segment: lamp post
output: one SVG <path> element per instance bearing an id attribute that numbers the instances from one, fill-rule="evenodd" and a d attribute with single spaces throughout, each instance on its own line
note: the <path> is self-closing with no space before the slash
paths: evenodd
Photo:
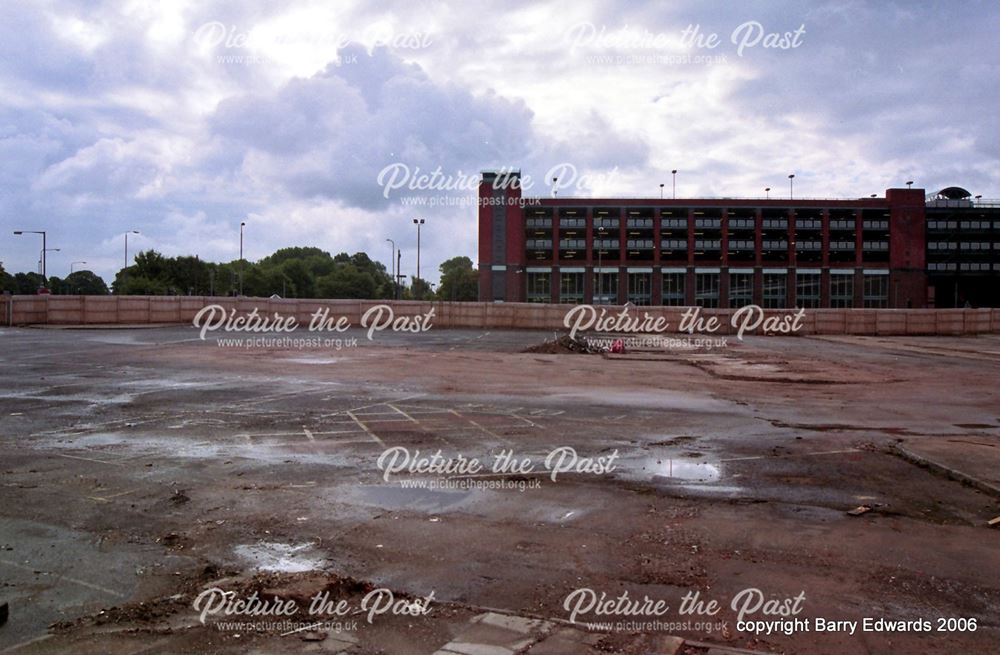
<path id="1" fill-rule="evenodd" d="M 71 262 L 71 269 L 70 274 L 72 275 L 74 271 L 73 267 L 77 264 L 87 264 L 87 262 L 85 261 L 73 261 L 75 262 Z"/>
<path id="2" fill-rule="evenodd" d="M 396 249 L 395 244 L 393 239 L 388 238 L 385 240 L 391 244 L 390 265 L 390 269 L 392 272 L 393 294 L 393 298 L 395 298 L 396 279 L 396 271 L 395 267 L 396 259 Z"/>
<path id="3" fill-rule="evenodd" d="M 765 189 L 766 199 L 769 199 L 769 192 L 771 189 L 771 187 L 766 187 Z"/>
<path id="4" fill-rule="evenodd" d="M 676 179 L 677 169 L 674 169 L 671 171 L 672 175 L 672 199 L 676 199 Z"/>
<path id="5" fill-rule="evenodd" d="M 662 183 L 659 184 L 660 190 L 660 199 L 662 200 L 664 196 L 664 186 L 666 186 Z"/>
<path id="6" fill-rule="evenodd" d="M 908 188 L 912 188 L 912 184 L 915 182 L 912 180 L 908 181 L 907 180 L 906 184 Z"/>
<path id="7" fill-rule="evenodd" d="M 128 269 L 129 265 L 128 261 L 128 238 L 129 234 L 139 234 L 139 231 L 135 230 L 131 230 L 124 233 L 124 243 L 125 261 L 123 271 L 123 288 L 125 282 L 127 282 Z"/>
<path id="8" fill-rule="evenodd" d="M 425 223 L 425 219 L 420 219 L 414 218 L 413 222 L 417 227 L 417 257 L 416 264 L 417 278 L 420 278 L 420 262 L 421 236 L 421 226 Z"/>
<path id="9" fill-rule="evenodd" d="M 244 236 L 244 231 L 246 224 L 245 222 L 241 222 L 240 227 L 240 266 L 239 289 L 239 295 L 242 296 L 243 294 L 244 260 L 243 254 Z"/>
<path id="10" fill-rule="evenodd" d="M 41 268 L 41 272 L 43 279 L 43 285 L 46 278 L 46 260 L 45 256 L 46 248 L 46 231 L 28 231 L 18 230 L 13 233 L 19 236 L 26 233 L 33 234 L 38 234 L 42 235 L 42 247 Z"/>
<path id="11" fill-rule="evenodd" d="M 789 195 L 790 200 L 793 199 L 793 181 L 795 177 L 795 173 L 787 175 L 790 182 L 790 197 Z"/>
<path id="12" fill-rule="evenodd" d="M 40 254 L 39 262 L 40 262 L 44 272 L 44 264 L 46 260 L 46 252 L 58 252 L 61 250 L 58 248 L 43 248 Z M 43 273 L 43 279 L 45 276 L 43 271 Z"/>

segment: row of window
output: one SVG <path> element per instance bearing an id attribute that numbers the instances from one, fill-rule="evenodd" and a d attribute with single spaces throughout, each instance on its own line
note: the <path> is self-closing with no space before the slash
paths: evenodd
<path id="1" fill-rule="evenodd" d="M 552 217 L 527 217 L 524 225 L 530 229 L 551 229 L 553 225 Z M 560 217 L 559 225 L 561 229 L 586 228 L 586 218 Z M 755 229 L 756 220 L 749 218 L 745 219 L 731 218 L 728 223 L 729 230 Z M 625 225 L 629 228 L 640 229 L 652 229 L 654 218 L 628 218 Z M 702 229 L 721 229 L 722 221 L 718 218 L 696 218 L 694 227 Z M 688 228 L 688 221 L 684 218 L 663 218 L 661 222 L 661 228 L 668 229 Z M 619 218 L 594 218 L 594 227 L 598 229 L 619 229 Z M 788 228 L 788 219 L 762 219 L 762 229 L 777 229 L 784 230 Z M 889 220 L 865 220 L 862 224 L 864 230 L 889 230 Z M 829 220 L 830 230 L 854 230 L 857 222 L 851 220 Z M 801 219 L 796 222 L 796 229 L 822 229 L 821 219 Z M 989 229 L 990 221 L 962 221 L 963 229 Z M 928 228 L 955 228 L 956 221 L 929 221 Z"/>
<path id="2" fill-rule="evenodd" d="M 788 308 L 787 287 L 788 274 L 784 273 L 762 273 L 761 305 L 766 308 Z M 705 307 L 720 307 L 721 273 L 696 273 L 694 275 L 694 304 Z M 819 273 L 796 273 L 795 277 L 796 307 L 815 308 L 820 307 L 822 279 Z M 882 274 L 863 274 L 862 306 L 868 308 L 888 307 L 889 276 Z M 660 305 L 681 306 L 687 304 L 687 272 L 667 272 L 662 274 Z M 729 273 L 728 306 L 734 308 L 752 304 L 754 295 L 754 273 Z M 854 289 L 855 277 L 851 275 L 829 275 L 829 305 L 834 308 L 849 308 L 855 306 Z M 585 272 L 564 272 L 559 274 L 559 303 L 583 303 L 585 295 Z M 630 273 L 627 279 L 627 301 L 637 305 L 652 305 L 652 273 Z M 599 272 L 594 275 L 594 304 L 615 304 L 618 300 L 618 272 Z M 551 302 L 552 272 L 528 272 L 526 278 L 528 302 Z"/>
<path id="3" fill-rule="evenodd" d="M 990 250 L 991 246 L 991 242 L 928 242 L 928 250 L 971 250 L 975 251 L 984 250 Z M 996 250 L 1000 250 L 1000 242 L 993 242 L 992 249 Z"/>
<path id="4" fill-rule="evenodd" d="M 932 250 L 980 250 L 990 250 L 990 243 L 986 242 L 971 243 L 941 242 L 930 242 L 927 247 Z M 553 241 L 550 239 L 527 239 L 525 243 L 528 250 L 551 250 Z M 687 250 L 687 239 L 666 239 L 661 241 L 661 250 Z M 714 239 L 696 239 L 695 250 L 721 250 L 721 240 Z M 755 242 L 751 240 L 729 239 L 729 250 L 755 250 Z M 586 248 L 586 239 L 561 239 L 559 243 L 560 249 L 575 249 L 582 250 Z M 625 242 L 628 249 L 654 249 L 653 239 L 631 239 Z M 889 250 L 889 243 L 885 241 L 863 241 L 863 250 L 869 252 Z M 594 249 L 618 249 L 621 242 L 617 239 L 594 239 Z M 784 240 L 762 240 L 762 250 L 784 250 L 788 248 L 788 242 Z M 854 251 L 855 241 L 830 241 L 830 250 L 839 251 Z M 822 241 L 801 241 L 796 243 L 796 249 L 801 251 L 822 250 Z M 1000 250 L 1000 243 L 995 243 L 994 249 Z"/>
<path id="5" fill-rule="evenodd" d="M 929 220 L 927 224 L 928 229 L 938 229 L 942 230 L 947 229 L 990 230 L 994 225 L 1000 228 L 1000 222 L 994 223 L 990 221 L 966 221 L 944 220 Z"/>
<path id="6" fill-rule="evenodd" d="M 928 264 L 928 271 L 963 271 L 982 272 L 991 270 L 1000 272 L 1000 263 L 978 262 L 964 262 L 960 263 L 948 262 L 932 262 Z"/>

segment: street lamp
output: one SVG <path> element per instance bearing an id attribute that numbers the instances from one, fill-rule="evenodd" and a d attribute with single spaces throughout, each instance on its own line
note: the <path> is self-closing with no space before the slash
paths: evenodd
<path id="1" fill-rule="evenodd" d="M 788 175 L 788 178 L 790 182 L 790 197 L 789 195 L 790 201 L 793 197 L 793 182 L 795 175 L 794 173 Z"/>
<path id="2" fill-rule="evenodd" d="M 245 222 L 241 222 L 240 227 L 240 268 L 239 291 L 239 296 L 243 295 L 244 259 L 243 253 L 244 237 L 244 231 L 246 224 Z"/>
<path id="3" fill-rule="evenodd" d="M 390 267 L 392 272 L 393 292 L 393 297 L 395 300 L 396 278 L 396 271 L 395 267 L 396 259 L 396 249 L 395 245 L 394 240 L 388 238 L 385 240 L 391 244 Z"/>
<path id="4" fill-rule="evenodd" d="M 671 171 L 673 180 L 672 185 L 672 198 L 676 200 L 676 179 L 677 169 L 674 169 Z"/>
<path id="5" fill-rule="evenodd" d="M 908 188 L 912 188 L 912 184 L 915 182 L 911 180 L 909 181 L 907 181 L 906 184 Z"/>
<path id="6" fill-rule="evenodd" d="M 46 246 L 46 231 L 28 231 L 18 230 L 13 233 L 19 236 L 26 233 L 41 234 L 42 236 L 42 243 L 41 272 L 43 279 L 43 285 L 46 278 L 46 260 L 45 256 Z"/>
<path id="7" fill-rule="evenodd" d="M 662 201 L 664 194 L 664 183 L 660 183 L 659 185 L 660 189 L 660 198 Z"/>
<path id="8" fill-rule="evenodd" d="M 420 278 L 420 242 L 421 226 L 425 223 L 425 219 L 420 219 L 414 218 L 413 222 L 417 227 L 417 260 L 416 264 L 417 272 L 417 278 Z"/>
<path id="9" fill-rule="evenodd" d="M 87 262 L 85 261 L 73 261 L 75 262 L 71 262 L 71 270 L 70 274 L 73 274 L 74 270 L 73 269 L 74 265 L 79 264 L 87 264 Z"/>
<path id="10" fill-rule="evenodd" d="M 769 192 L 771 189 L 771 187 L 766 187 L 765 190 L 766 195 L 766 199 L 769 199 Z"/>
<path id="11" fill-rule="evenodd" d="M 58 252 L 61 250 L 58 248 L 43 248 L 40 253 L 40 257 L 39 259 L 40 265 L 43 265 L 46 260 L 46 252 Z M 44 272 L 43 277 L 44 279 Z"/>
<path id="12" fill-rule="evenodd" d="M 554 177 L 552 178 L 553 188 L 553 197 L 557 197 L 558 190 L 556 185 L 558 177 Z"/>

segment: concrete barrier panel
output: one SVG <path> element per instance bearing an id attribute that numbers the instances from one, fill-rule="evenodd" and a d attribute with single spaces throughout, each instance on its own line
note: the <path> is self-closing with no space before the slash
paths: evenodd
<path id="1" fill-rule="evenodd" d="M 907 334 L 907 326 L 905 310 L 881 310 L 876 313 L 876 334 L 881 336 L 902 335 Z"/>

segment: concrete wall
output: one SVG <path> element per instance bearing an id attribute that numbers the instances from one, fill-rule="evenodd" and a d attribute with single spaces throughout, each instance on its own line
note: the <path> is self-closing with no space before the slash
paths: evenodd
<path id="1" fill-rule="evenodd" d="M 32 296 L 0 296 L 0 317 L 5 325 L 39 325 L 191 324 L 199 309 L 214 304 L 244 314 L 256 308 L 261 315 L 295 316 L 300 325 L 307 326 L 313 312 L 326 307 L 331 317 L 344 316 L 353 326 L 359 326 L 365 311 L 384 302 L 372 300 L 333 300 L 212 297 L 116 296 Z M 1000 333 L 1000 309 L 808 309 L 798 334 L 913 335 L 944 335 Z M 571 305 L 514 303 L 390 301 L 395 317 L 421 315 L 434 308 L 433 328 L 501 328 L 565 330 L 563 319 Z M 671 325 L 667 333 L 675 333 L 685 307 L 645 307 L 632 309 L 631 315 L 644 312 L 653 317 L 662 316 Z M 736 332 L 730 323 L 733 309 L 702 309 L 701 317 L 717 317 L 721 325 L 715 334 L 724 335 Z M 795 310 L 764 310 L 767 317 L 792 316 Z M 609 314 L 620 312 L 621 307 L 607 307 Z"/>

